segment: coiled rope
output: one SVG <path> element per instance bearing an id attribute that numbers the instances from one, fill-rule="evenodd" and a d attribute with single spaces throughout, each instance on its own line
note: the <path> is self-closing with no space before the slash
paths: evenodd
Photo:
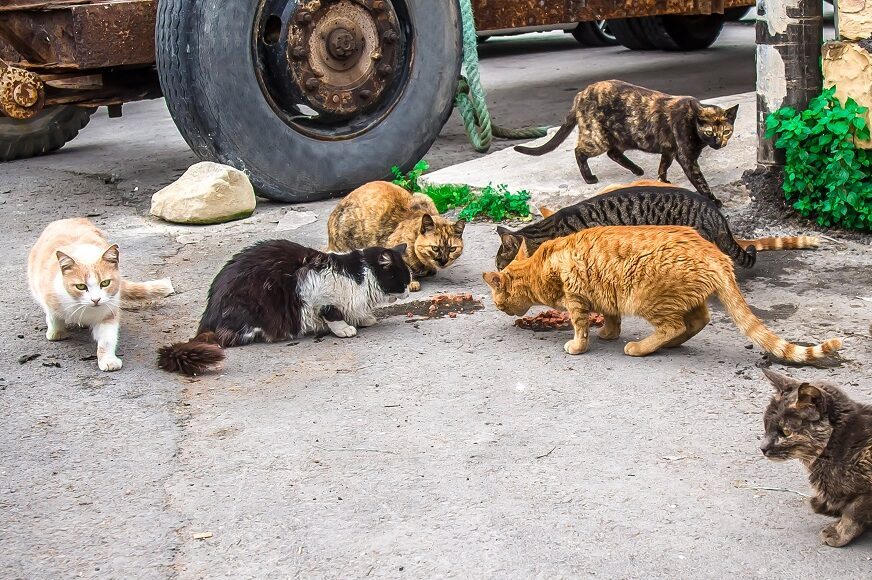
<path id="1" fill-rule="evenodd" d="M 532 127 L 517 129 L 509 129 L 493 124 L 487 106 L 485 92 L 480 79 L 478 55 L 478 46 L 471 0 L 459 0 L 462 19 L 463 45 L 463 73 L 460 78 L 455 98 L 455 103 L 470 141 L 476 152 L 483 153 L 489 150 L 493 137 L 508 139 L 532 139 L 546 136 L 547 127 Z"/>

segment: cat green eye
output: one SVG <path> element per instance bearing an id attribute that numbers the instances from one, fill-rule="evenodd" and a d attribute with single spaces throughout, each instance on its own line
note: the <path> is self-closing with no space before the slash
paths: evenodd
<path id="1" fill-rule="evenodd" d="M 459 249 L 459 246 L 451 246 L 450 249 L 451 254 Z"/>
<path id="2" fill-rule="evenodd" d="M 85 284 L 75 284 L 75 288 L 80 291 L 84 291 L 87 289 L 87 285 Z"/>
<path id="3" fill-rule="evenodd" d="M 105 288 L 109 286 L 111 282 L 111 280 L 103 280 L 105 281 L 101 281 L 100 286 L 101 288 Z"/>
<path id="4" fill-rule="evenodd" d="M 440 246 L 432 246 L 430 247 L 433 252 L 439 252 L 441 248 Z"/>

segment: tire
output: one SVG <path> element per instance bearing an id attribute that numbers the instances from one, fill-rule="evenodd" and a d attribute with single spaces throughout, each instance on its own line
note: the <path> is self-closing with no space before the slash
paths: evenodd
<path id="1" fill-rule="evenodd" d="M 0 161 L 28 158 L 55 151 L 77 136 L 78 132 L 88 123 L 95 109 L 67 106 L 48 107 L 31 119 L 23 120 L 0 117 Z"/>
<path id="2" fill-rule="evenodd" d="M 259 194 L 274 200 L 289 202 L 312 201 L 347 192 L 368 181 L 389 178 L 393 164 L 407 171 L 427 152 L 451 113 L 462 56 L 461 19 L 457 1 L 393 0 L 392 6 L 403 5 L 408 47 L 415 47 L 406 58 L 407 72 L 389 110 L 377 123 L 347 137 L 317 138 L 294 127 L 274 109 L 257 79 L 251 29 L 257 17 L 258 2 L 231 0 L 215 10 L 215 3 L 204 0 L 160 0 L 156 29 L 157 64 L 161 84 L 169 109 L 183 137 L 199 158 L 231 165 L 247 172 Z"/>
<path id="3" fill-rule="evenodd" d="M 744 6 L 740 7 L 728 8 L 724 10 L 724 15 L 725 21 L 732 22 L 741 20 L 744 17 L 755 8 L 752 6 Z"/>
<path id="4" fill-rule="evenodd" d="M 694 51 L 708 48 L 716 41 L 724 26 L 724 14 L 712 14 L 710 15 L 671 15 L 640 18 L 640 25 L 652 45 L 661 50 L 672 51 Z"/>
<path id="5" fill-rule="evenodd" d="M 480 35 L 478 36 L 477 37 L 477 44 L 482 44 L 488 41 L 491 37 L 490 35 Z"/>
<path id="6" fill-rule="evenodd" d="M 571 34 L 581 45 L 593 47 L 611 46 L 615 46 L 620 44 L 608 27 L 608 21 L 598 21 L 594 22 L 580 22 L 576 28 L 571 30 Z"/>
<path id="7" fill-rule="evenodd" d="M 640 25 L 637 18 L 626 18 L 622 19 L 613 19 L 607 21 L 609 28 L 616 39 L 618 43 L 631 50 L 652 50 L 656 48 L 650 41 Z"/>

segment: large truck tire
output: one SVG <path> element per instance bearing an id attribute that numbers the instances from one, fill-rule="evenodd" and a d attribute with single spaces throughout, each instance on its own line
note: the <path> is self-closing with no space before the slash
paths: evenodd
<path id="1" fill-rule="evenodd" d="M 609 26 L 619 42 L 628 49 L 638 50 L 693 51 L 708 48 L 716 41 L 724 26 L 724 17 L 721 13 L 709 15 L 670 15 L 608 20 Z"/>
<path id="2" fill-rule="evenodd" d="M 303 202 L 345 193 L 370 180 L 389 178 L 392 165 L 408 170 L 432 145 L 452 110 L 462 53 L 460 10 L 456 0 L 368 0 L 364 3 L 342 0 L 301 5 L 295 0 L 229 0 L 216 10 L 215 3 L 202 0 L 160 0 L 156 30 L 157 66 L 167 105 L 183 137 L 200 158 L 225 163 L 247 172 L 259 194 L 278 201 Z"/>
<path id="3" fill-rule="evenodd" d="M 0 116 L 0 161 L 8 161 L 32 157 L 55 151 L 77 136 L 78 132 L 87 125 L 95 109 L 72 106 L 48 107 L 30 119 L 21 120 Z"/>

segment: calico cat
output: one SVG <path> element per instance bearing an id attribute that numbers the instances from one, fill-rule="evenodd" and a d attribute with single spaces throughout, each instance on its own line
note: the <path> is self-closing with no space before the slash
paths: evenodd
<path id="1" fill-rule="evenodd" d="M 496 256 L 496 268 L 502 270 L 515 258 L 522 240 L 526 242 L 528 252 L 534 252 L 543 242 L 595 226 L 626 225 L 680 225 L 693 227 L 707 240 L 715 244 L 742 267 L 753 267 L 757 250 L 807 248 L 818 247 L 818 238 L 804 236 L 743 240 L 734 238 L 727 220 L 711 201 L 690 190 L 660 183 L 642 185 L 638 182 L 614 189 L 554 212 L 541 208 L 544 219 L 526 226 L 515 232 L 501 226 L 496 227 L 502 241 Z"/>
<path id="2" fill-rule="evenodd" d="M 400 244 L 407 244 L 405 259 L 412 272 L 413 278 L 410 291 L 420 291 L 419 278 L 435 274 L 437 270 L 446 268 L 459 258 L 463 250 L 464 221 L 451 222 L 441 217 L 432 200 L 424 194 L 412 194 L 403 188 L 391 183 L 378 181 L 366 184 L 353 191 L 340 201 L 328 218 L 328 251 L 344 251 L 373 246 L 385 246 L 390 247 Z"/>
<path id="3" fill-rule="evenodd" d="M 765 432 L 761 446 L 764 456 L 775 461 L 798 459 L 808 468 L 810 482 L 816 493 L 810 501 L 814 513 L 840 518 L 820 531 L 820 538 L 825 544 L 835 547 L 845 546 L 863 533 L 872 523 L 872 406 L 854 402 L 836 386 L 819 382 L 798 380 L 767 369 L 762 369 L 776 391 L 764 414 Z"/>
<path id="4" fill-rule="evenodd" d="M 110 245 L 97 227 L 85 218 L 62 219 L 49 223 L 29 253 L 27 273 L 31 294 L 44 311 L 47 326 L 46 337 L 51 342 L 66 339 L 68 326 L 90 327 L 97 344 L 97 362 L 101 371 L 114 371 L 122 368 L 122 360 L 116 356 L 121 308 L 170 295 L 174 290 L 169 279 L 139 283 L 123 280 L 119 270 L 120 253 L 117 244 Z"/>
<path id="5" fill-rule="evenodd" d="M 351 337 L 357 335 L 357 328 L 374 325 L 373 307 L 407 296 L 411 275 L 403 259 L 405 244 L 392 248 L 373 247 L 342 254 L 326 253 L 284 240 L 270 240 L 258 243 L 238 253 L 227 262 L 212 282 L 208 295 L 208 301 L 195 337 L 186 342 L 159 348 L 158 366 L 167 371 L 193 375 L 216 369 L 224 358 L 223 348 L 261 342 L 272 342 L 328 330 L 338 337 Z"/>
<path id="6" fill-rule="evenodd" d="M 674 96 L 615 80 L 608 80 L 592 84 L 576 95 L 570 112 L 556 134 L 546 143 L 538 147 L 515 146 L 515 150 L 528 155 L 541 155 L 555 150 L 577 126 L 579 131 L 575 154 L 580 171 L 586 183 L 592 184 L 598 181 L 589 168 L 588 159 L 606 153 L 609 158 L 636 175 L 643 175 L 643 170 L 624 155 L 628 149 L 661 154 L 658 176 L 661 181 L 667 182 L 667 171 L 673 160 L 677 160 L 692 184 L 700 193 L 720 204 L 711 192 L 698 164 L 698 159 L 706 146 L 719 149 L 726 145 L 733 131 L 738 105 L 725 110 L 717 106 L 703 104 L 695 98 L 687 96 Z"/>
<path id="7" fill-rule="evenodd" d="M 630 356 L 644 356 L 663 348 L 676 347 L 700 332 L 710 321 L 706 300 L 715 293 L 742 332 L 753 342 L 776 357 L 794 362 L 806 362 L 824 357 L 841 347 L 840 339 L 830 339 L 815 347 L 802 347 L 785 341 L 774 334 L 753 314 L 738 288 L 730 259 L 691 228 L 676 226 L 611 226 L 590 228 L 563 238 L 544 242 L 530 258 L 523 243 L 515 260 L 502 271 L 483 274 L 497 307 L 510 315 L 523 316 L 533 304 L 567 308 L 576 336 L 564 345 L 568 354 L 581 354 L 588 349 L 588 315 L 590 311 L 602 313 L 606 321 L 599 337 L 608 341 L 619 337 L 622 315 L 639 315 L 656 327 L 651 335 L 638 342 L 629 342 L 623 351 Z"/>

